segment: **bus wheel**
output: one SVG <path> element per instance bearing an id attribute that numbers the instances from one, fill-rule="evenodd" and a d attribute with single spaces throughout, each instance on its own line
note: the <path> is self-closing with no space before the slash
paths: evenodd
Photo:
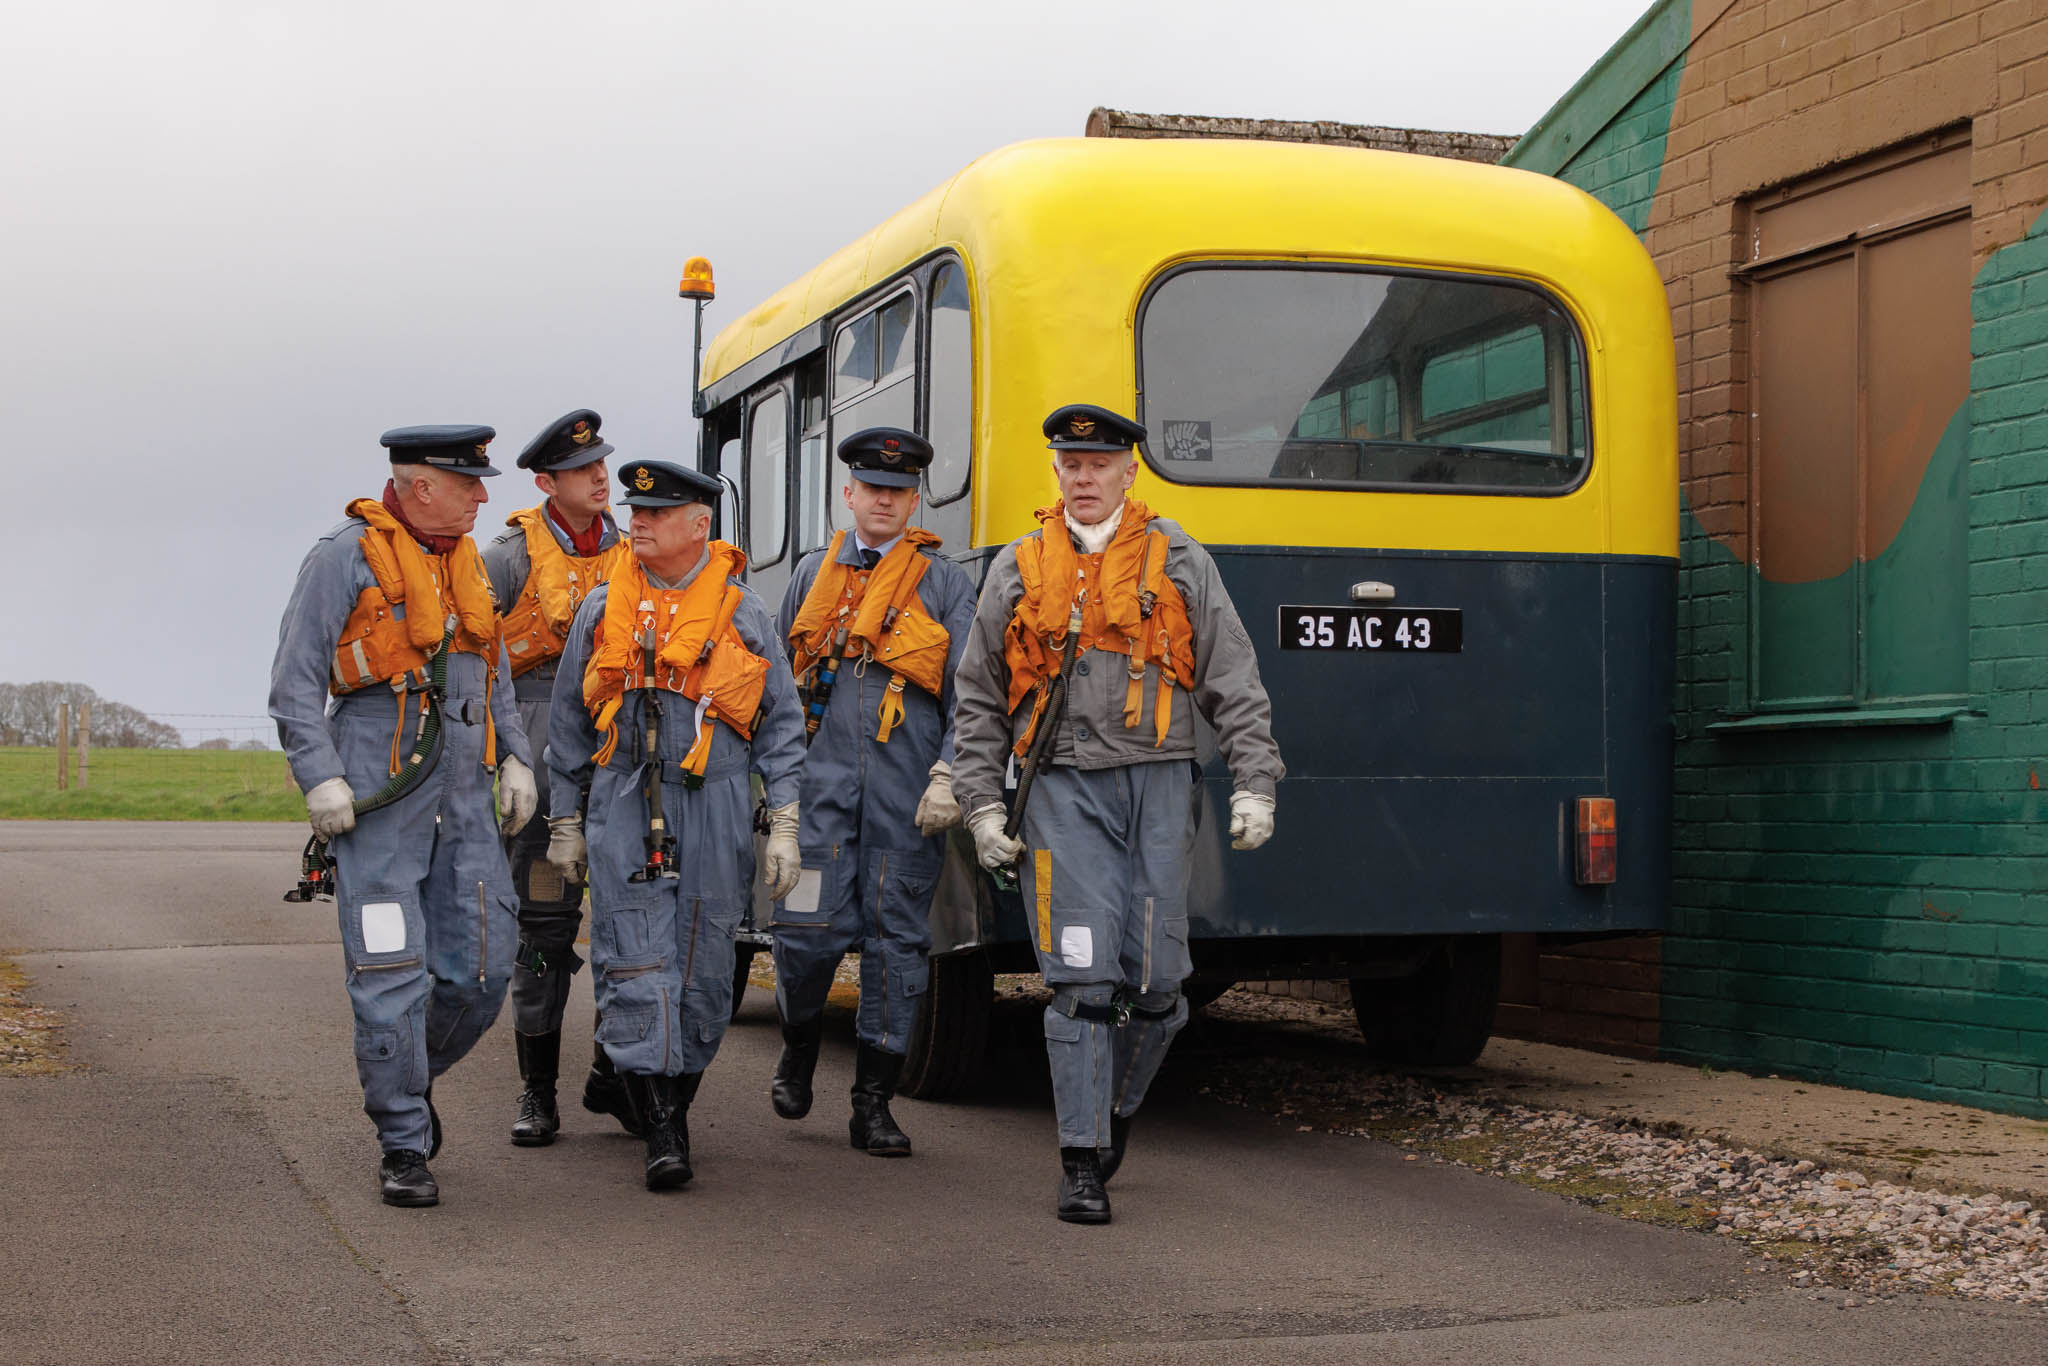
<path id="1" fill-rule="evenodd" d="M 1181 990 L 1191 1012 L 1201 1010 L 1218 999 L 1236 984 L 1235 980 L 1191 980 L 1183 983 Z"/>
<path id="2" fill-rule="evenodd" d="M 1499 990 L 1501 958 L 1500 935 L 1447 936 L 1413 974 L 1395 978 L 1359 978 L 1351 981 L 1354 1012 L 1371 1056 L 1383 1062 L 1424 1066 L 1461 1066 L 1475 1061 L 1490 1037 Z"/>
<path id="3" fill-rule="evenodd" d="M 978 1074 L 984 1055 L 993 998 L 993 974 L 987 958 L 979 952 L 932 957 L 928 987 L 911 1030 L 899 1090 L 902 1094 L 921 1100 L 945 1099 L 962 1089 Z"/>
<path id="4" fill-rule="evenodd" d="M 745 945 L 736 946 L 730 1019 L 736 1019 L 749 983 L 752 962 L 757 950 Z"/>

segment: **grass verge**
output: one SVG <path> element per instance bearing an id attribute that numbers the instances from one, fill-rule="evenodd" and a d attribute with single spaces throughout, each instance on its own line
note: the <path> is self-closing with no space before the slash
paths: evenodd
<path id="1" fill-rule="evenodd" d="M 0 747 L 0 819 L 303 821 L 304 805 L 281 751 L 92 749 L 88 788 L 56 789 L 56 755 L 52 748 Z"/>
<path id="2" fill-rule="evenodd" d="M 60 1018 L 56 1012 L 29 1004 L 27 994 L 28 978 L 15 963 L 0 957 L 0 1077 L 51 1076 L 72 1070 L 63 1055 Z"/>

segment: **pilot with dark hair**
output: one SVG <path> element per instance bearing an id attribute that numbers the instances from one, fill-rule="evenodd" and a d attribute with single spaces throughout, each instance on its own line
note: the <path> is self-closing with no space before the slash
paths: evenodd
<path id="1" fill-rule="evenodd" d="M 853 524 L 798 565 L 782 601 L 777 634 L 788 644 L 812 739 L 805 758 L 800 839 L 804 868 L 796 890 L 775 906 L 772 924 L 779 1010 L 785 1046 L 771 1085 L 772 1105 L 782 1118 L 800 1119 L 810 1110 L 826 997 L 843 954 L 859 949 L 860 981 L 850 1135 L 852 1146 L 875 1156 L 909 1156 L 912 1144 L 890 1113 L 918 1003 L 928 984 L 929 914 L 943 855 L 941 833 L 961 820 L 951 787 L 953 672 L 974 611 L 975 589 L 965 572 L 939 553 L 940 537 L 910 524 L 933 448 L 911 431 L 881 426 L 857 432 L 842 441 L 837 454 L 850 468 L 842 494 Z"/>

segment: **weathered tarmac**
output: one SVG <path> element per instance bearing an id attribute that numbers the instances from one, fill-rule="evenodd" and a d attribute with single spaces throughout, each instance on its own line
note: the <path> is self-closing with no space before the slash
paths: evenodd
<path id="1" fill-rule="evenodd" d="M 919 1155 L 882 1163 L 847 1149 L 842 1122 L 852 1046 L 843 1018 L 830 1034 L 816 1111 L 800 1125 L 776 1120 L 763 1094 L 779 1043 L 767 994 L 751 992 L 691 1115 L 698 1179 L 684 1191 L 654 1197 L 639 1187 L 639 1144 L 571 1106 L 563 1142 L 520 1151 L 505 1140 L 517 1084 L 507 1020 L 435 1088 L 448 1130 L 440 1209 L 398 1212 L 377 1202 L 374 1137 L 359 1110 L 331 908 L 282 905 L 305 833 L 300 827 L 0 823 L 0 947 L 29 973 L 37 1000 L 66 1014 L 73 1074 L 0 1080 L 0 1358 L 10 1363 L 150 1361 L 874 1361 L 1564 1363 L 2038 1359 L 2043 1314 L 1906 1296 L 1846 1311 L 1795 1290 L 1725 1239 L 1631 1223 L 1449 1165 L 1404 1162 L 1396 1149 L 1220 1105 L 1202 1096 L 1199 1047 L 1169 1062 L 1114 1193 L 1117 1220 L 1105 1229 L 1062 1226 L 1049 1213 L 1056 1167 L 1042 1064 L 1010 1048 L 980 1092 L 957 1104 L 898 1103 Z M 587 980 L 579 979 L 571 1020 L 588 1020 Z"/>

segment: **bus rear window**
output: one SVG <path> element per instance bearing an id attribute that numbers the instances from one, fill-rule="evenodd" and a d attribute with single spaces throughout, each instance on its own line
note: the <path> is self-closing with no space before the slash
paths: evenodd
<path id="1" fill-rule="evenodd" d="M 1571 317 L 1552 298 L 1529 286 L 1484 278 L 1336 269 L 1219 266 L 1184 269 L 1168 276 L 1149 293 L 1140 318 L 1139 363 L 1148 460 L 1163 477 L 1182 483 L 1316 485 L 1469 493 L 1555 493 L 1577 485 L 1588 463 L 1583 346 Z"/>

